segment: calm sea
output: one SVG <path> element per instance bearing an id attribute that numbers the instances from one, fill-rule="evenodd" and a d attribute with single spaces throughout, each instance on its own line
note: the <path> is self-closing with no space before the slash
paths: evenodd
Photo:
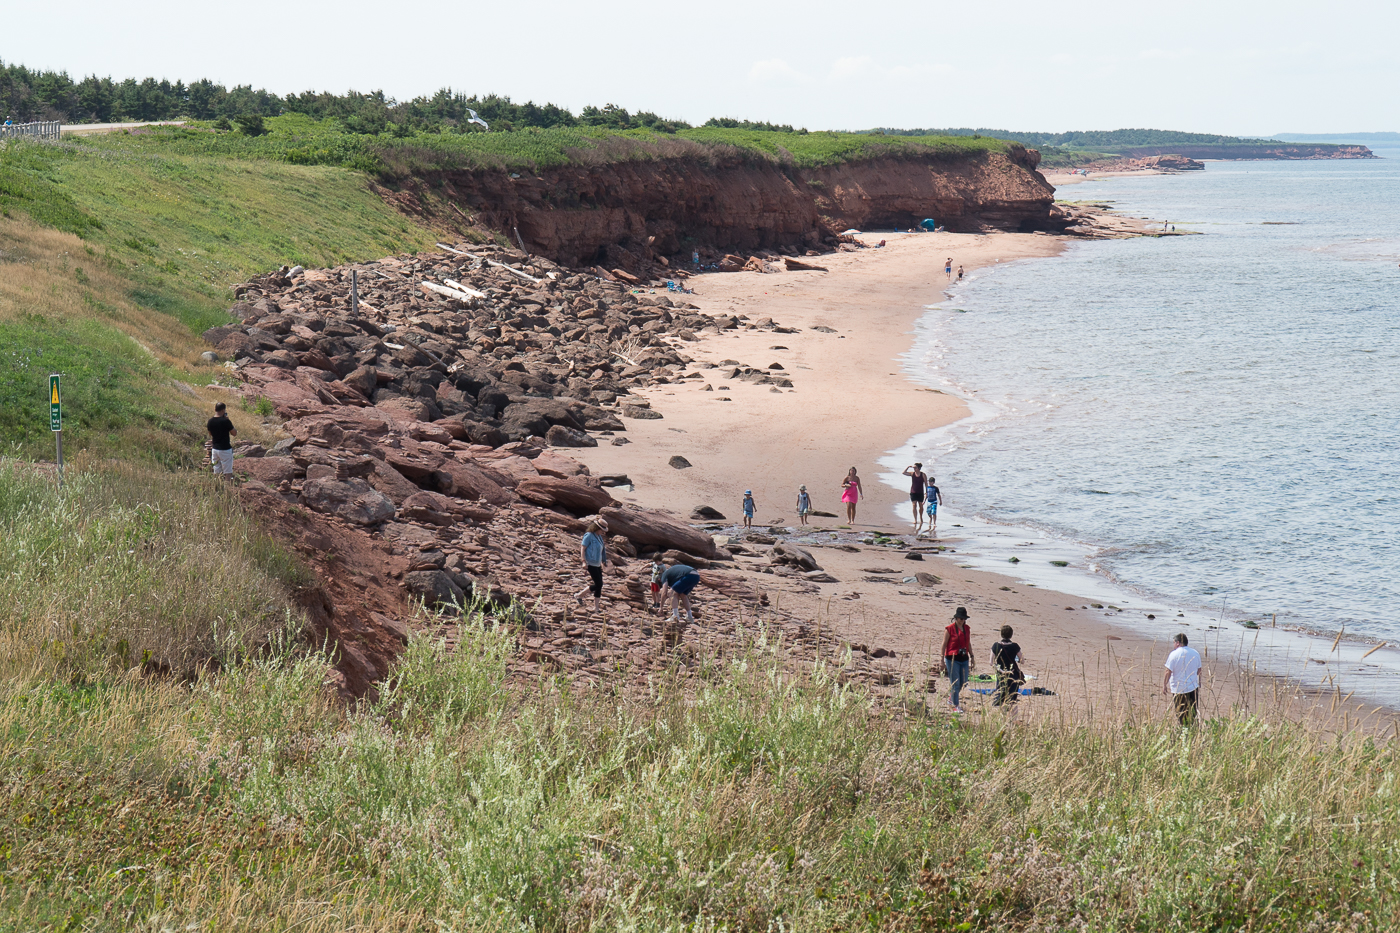
<path id="1" fill-rule="evenodd" d="M 1016 570 L 1035 578 L 1052 559 L 1066 560 L 1086 596 L 1099 584 L 1197 618 L 1276 620 L 1282 626 L 1400 641 L 1400 150 L 1369 161 L 1212 163 L 1196 174 L 1101 179 L 1059 189 L 1061 199 L 1108 200 L 1122 213 L 1165 220 L 1198 235 L 1075 243 L 1060 257 L 1004 264 L 975 274 L 925 315 L 906 365 L 919 378 L 969 399 L 975 417 L 916 440 L 888 464 L 915 452 L 933 464 L 953 521 L 965 525 L 969 553 L 1006 569 L 1008 554 L 1027 558 Z"/>

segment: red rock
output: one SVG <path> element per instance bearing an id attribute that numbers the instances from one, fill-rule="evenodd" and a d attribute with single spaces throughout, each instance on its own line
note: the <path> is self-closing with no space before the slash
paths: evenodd
<path id="1" fill-rule="evenodd" d="M 284 481 L 294 480 L 300 472 L 296 463 L 290 457 L 265 457 L 253 459 L 243 458 L 235 460 L 234 467 L 235 473 L 247 474 L 273 487 Z"/>
<path id="2" fill-rule="evenodd" d="M 353 524 L 364 525 L 374 525 L 394 517 L 396 510 L 391 500 L 361 479 L 353 478 L 343 481 L 328 479 L 307 480 L 302 489 L 301 500 L 307 507 L 319 512 L 333 515 Z"/>
<path id="3" fill-rule="evenodd" d="M 592 488 L 570 480 L 541 476 L 521 481 L 514 490 L 522 499 L 543 506 L 557 506 L 579 514 L 593 514 L 616 504 L 608 493 L 598 488 Z"/>
<path id="4" fill-rule="evenodd" d="M 590 471 L 587 466 L 564 455 L 554 451 L 546 450 L 538 455 L 531 463 L 535 472 L 539 475 L 548 476 L 564 479 L 576 476 L 589 475 Z"/>
<path id="5" fill-rule="evenodd" d="M 610 532 L 625 535 L 641 549 L 648 548 L 659 550 L 675 549 L 707 558 L 715 557 L 716 549 L 713 539 L 709 535 L 658 512 L 614 507 L 604 509 L 599 513 L 609 524 Z"/>

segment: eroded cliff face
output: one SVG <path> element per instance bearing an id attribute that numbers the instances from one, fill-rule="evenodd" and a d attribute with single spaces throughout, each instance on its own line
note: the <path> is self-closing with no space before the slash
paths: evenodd
<path id="1" fill-rule="evenodd" d="M 809 170 L 735 155 L 706 161 L 686 158 L 570 166 L 517 177 L 499 170 L 447 171 L 410 179 L 386 194 L 400 209 L 453 227 L 469 221 L 513 236 L 517 228 L 527 249 L 572 267 L 602 262 L 632 265 L 655 257 L 687 254 L 694 248 L 739 252 L 768 248 L 816 246 L 844 228 L 910 227 L 929 217 L 956 231 L 1057 229 L 1062 225 L 1051 213 L 1054 189 L 1036 170 L 1039 154 L 1015 145 L 1008 153 L 987 153 L 965 159 L 889 157 Z"/>

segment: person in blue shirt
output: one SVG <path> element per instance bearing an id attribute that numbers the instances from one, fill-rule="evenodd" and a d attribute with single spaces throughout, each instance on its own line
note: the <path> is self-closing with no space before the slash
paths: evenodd
<path id="1" fill-rule="evenodd" d="M 752 494 L 752 490 L 746 490 L 743 498 L 742 505 L 744 516 L 743 522 L 745 529 L 751 529 L 752 527 L 756 505 Z"/>
<path id="2" fill-rule="evenodd" d="M 811 500 L 805 484 L 801 485 L 797 496 L 796 507 L 799 517 L 801 525 L 806 526 L 808 523 L 808 517 L 811 510 Z"/>
<path id="3" fill-rule="evenodd" d="M 690 595 L 695 586 L 702 582 L 699 574 L 689 565 L 678 563 L 668 569 L 662 577 L 663 608 L 669 591 L 671 606 L 670 621 L 680 622 L 679 609 L 683 605 L 685 609 L 687 622 L 694 622 Z"/>
<path id="4" fill-rule="evenodd" d="M 601 520 L 593 520 L 587 524 L 585 533 L 581 541 L 581 556 L 590 580 L 590 584 L 574 596 L 580 606 L 585 606 L 585 595 L 591 593 L 594 611 L 600 611 L 603 586 L 603 568 L 606 558 L 605 540 L 606 526 Z"/>

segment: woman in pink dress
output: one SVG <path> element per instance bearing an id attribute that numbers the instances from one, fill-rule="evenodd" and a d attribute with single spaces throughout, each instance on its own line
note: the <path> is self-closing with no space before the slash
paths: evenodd
<path id="1" fill-rule="evenodd" d="M 853 465 L 849 471 L 847 476 L 842 483 L 843 492 L 842 499 L 846 506 L 848 524 L 855 525 L 856 505 L 863 491 L 856 469 Z"/>

